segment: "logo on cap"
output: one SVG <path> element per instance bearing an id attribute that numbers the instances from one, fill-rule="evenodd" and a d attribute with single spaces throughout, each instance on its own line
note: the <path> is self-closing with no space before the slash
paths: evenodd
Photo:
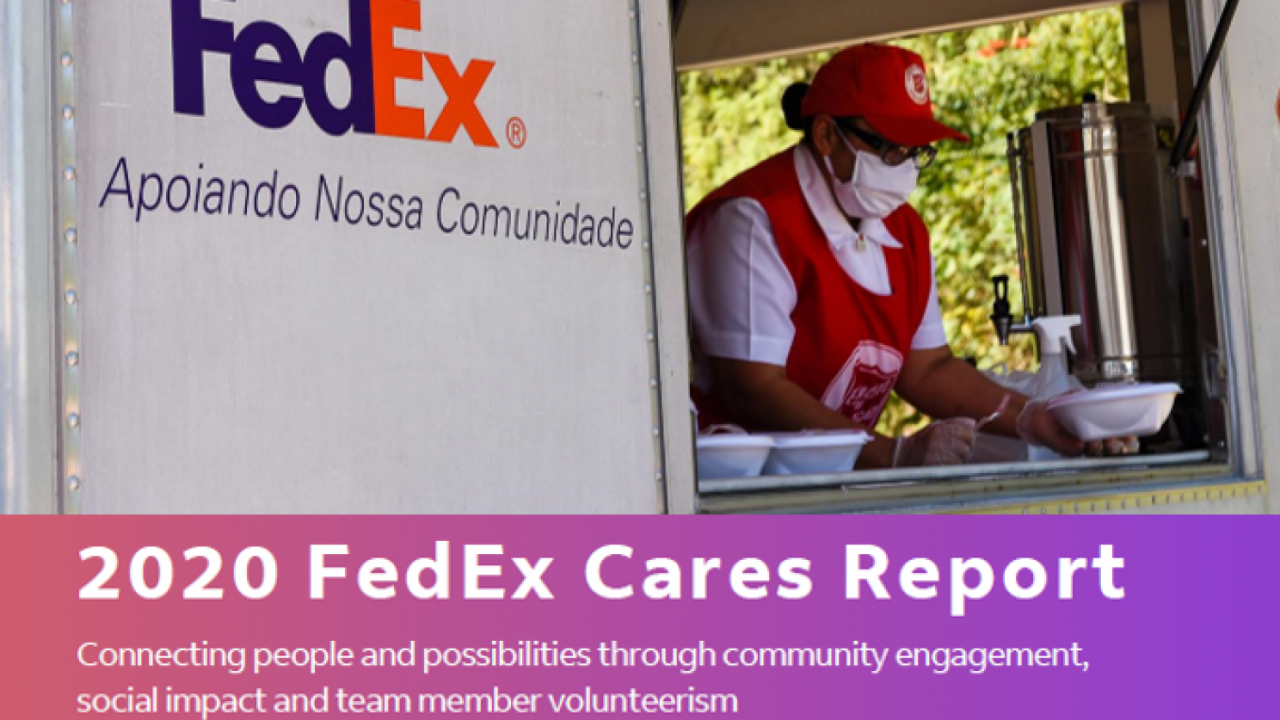
<path id="1" fill-rule="evenodd" d="M 913 101 L 919 105 L 926 105 L 929 101 L 929 90 L 927 77 L 924 69 L 917 65 L 911 65 L 906 72 L 906 88 L 909 95 Z"/>

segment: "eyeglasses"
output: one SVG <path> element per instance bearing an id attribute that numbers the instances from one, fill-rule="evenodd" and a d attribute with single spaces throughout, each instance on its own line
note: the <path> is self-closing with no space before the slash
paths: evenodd
<path id="1" fill-rule="evenodd" d="M 848 123 L 837 123 L 838 128 L 853 135 L 871 147 L 885 164 L 895 168 L 909 161 L 914 161 L 918 169 L 922 170 L 931 166 L 936 159 L 939 150 L 932 146 L 909 147 L 896 145 L 886 139 Z"/>

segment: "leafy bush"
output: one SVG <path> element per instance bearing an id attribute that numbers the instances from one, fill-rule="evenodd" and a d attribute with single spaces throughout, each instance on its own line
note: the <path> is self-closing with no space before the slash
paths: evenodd
<path id="1" fill-rule="evenodd" d="M 1002 273 L 1014 278 L 1011 291 L 1015 315 L 1022 311 L 1005 135 L 1032 123 L 1036 111 L 1079 103 L 1090 91 L 1107 103 L 1129 99 L 1123 16 L 1118 8 L 1054 16 L 1037 20 L 901 39 L 893 43 L 919 53 L 929 66 L 936 117 L 970 136 L 971 144 L 943 143 L 938 161 L 921 175 L 921 186 L 912 200 L 930 229 L 938 273 L 939 297 L 951 347 L 957 356 L 976 358 L 982 368 L 1005 362 L 1014 369 L 1034 369 L 1034 344 L 1025 336 L 1000 349 L 988 318 L 994 297 L 990 277 Z M 798 141 L 800 136 L 787 128 L 780 109 L 781 95 L 792 82 L 808 80 L 832 54 L 825 52 L 749 65 L 686 73 L 681 76 L 685 192 L 688 208 L 735 175 Z M 880 430 L 892 434 L 927 423 L 928 419 L 896 397 L 882 419 Z"/>

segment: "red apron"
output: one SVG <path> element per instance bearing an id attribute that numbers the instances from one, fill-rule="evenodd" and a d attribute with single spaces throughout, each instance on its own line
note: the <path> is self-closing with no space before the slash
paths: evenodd
<path id="1" fill-rule="evenodd" d="M 799 297 L 791 318 L 796 332 L 785 369 L 788 379 L 831 408 L 868 430 L 874 429 L 898 379 L 926 309 L 932 284 L 928 231 L 914 209 L 905 205 L 884 220 L 887 231 L 903 244 L 903 249 L 884 249 L 893 295 L 878 296 L 852 280 L 839 264 L 822 229 L 807 205 L 796 170 L 793 150 L 788 150 L 743 173 L 703 200 L 686 218 L 686 229 L 691 231 L 706 211 L 728 200 L 746 198 L 758 201 L 768 215 L 781 258 L 792 276 Z M 702 426 L 732 422 L 752 430 L 766 430 L 730 416 L 713 395 L 694 392 Z M 703 238 L 699 242 L 716 242 L 716 238 Z"/>

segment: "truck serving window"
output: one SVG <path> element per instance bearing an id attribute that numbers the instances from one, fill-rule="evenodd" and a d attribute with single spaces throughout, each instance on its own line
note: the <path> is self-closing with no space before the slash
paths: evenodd
<path id="1" fill-rule="evenodd" d="M 797 81 L 810 81 L 838 48 L 873 39 L 917 53 L 928 67 L 927 92 L 939 121 L 970 136 L 970 143 L 938 142 L 938 159 L 922 171 L 910 202 L 929 230 L 940 314 L 948 348 L 997 384 L 1034 398 L 1087 389 L 1077 406 L 1065 401 L 1051 412 L 1078 435 L 1094 436 L 1110 427 L 1142 434 L 1137 447 L 1119 457 L 1059 457 L 1010 436 L 1009 424 L 987 424 L 964 464 L 888 468 L 863 456 L 854 471 L 830 471 L 845 460 L 811 435 L 813 464 L 779 464 L 779 441 L 790 450 L 797 439 L 777 436 L 757 414 L 727 430 L 702 422 L 700 497 L 705 512 L 1040 508 L 1052 512 L 1127 510 L 1176 502 L 1169 489 L 1231 475 L 1231 401 L 1215 380 L 1221 365 L 1220 313 L 1209 241 L 1209 221 L 1194 152 L 1178 177 L 1168 170 L 1202 58 L 1177 50 L 1191 45 L 1185 3 L 1145 3 L 1050 15 L 1052 3 L 1008 3 L 1028 13 L 1020 20 L 989 25 L 982 18 L 946 19 L 945 3 L 911 2 L 912 21 L 889 11 L 884 33 L 836 32 L 840 22 L 806 30 L 793 18 L 770 30 L 757 24 L 713 43 L 709 18 L 696 0 L 683 6 L 677 41 L 686 206 L 693 209 L 732 179 L 802 141 L 781 112 L 783 94 Z M 700 340 L 700 278 L 705 260 L 690 250 L 695 401 L 709 396 L 717 424 L 725 418 L 701 344 L 726 347 L 716 339 Z M 925 432 L 936 419 L 895 395 L 879 417 L 877 432 L 892 439 Z M 753 255 L 751 278 L 772 293 L 772 304 L 794 309 L 804 280 L 765 273 Z M 758 300 L 755 287 L 740 297 L 751 304 L 748 333 L 778 309 Z M 1069 375 L 1047 392 L 1045 374 L 1062 344 Z M 725 226 L 741 234 L 761 232 L 742 218 Z M 766 343 L 778 336 L 762 331 L 752 342 Z M 930 33 L 927 28 L 958 24 L 964 28 Z M 772 247 L 752 239 L 751 254 Z"/>

